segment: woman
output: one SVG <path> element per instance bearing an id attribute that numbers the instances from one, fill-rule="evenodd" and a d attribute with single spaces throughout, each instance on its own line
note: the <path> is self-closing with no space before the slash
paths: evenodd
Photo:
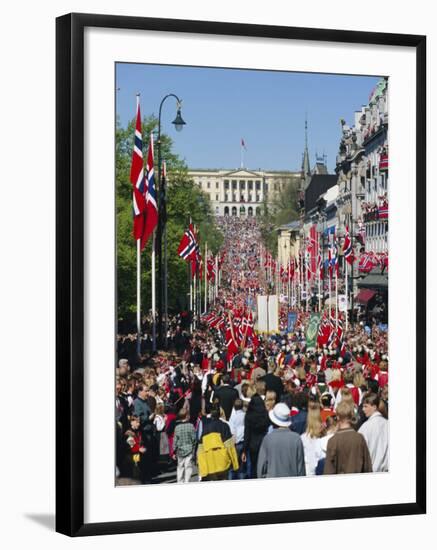
<path id="1" fill-rule="evenodd" d="M 265 406 L 264 401 L 260 395 L 256 392 L 252 397 L 249 403 L 245 418 L 244 449 L 241 457 L 243 462 L 245 462 L 249 453 L 251 464 L 251 478 L 256 478 L 257 464 L 259 450 L 263 439 L 267 432 L 270 425 L 269 417 Z"/>
<path id="2" fill-rule="evenodd" d="M 319 403 L 310 401 L 308 407 L 307 426 L 305 432 L 300 436 L 303 444 L 304 451 L 306 475 L 315 475 L 318 462 L 323 456 L 321 444 L 321 438 L 323 434 L 323 426 L 321 416 L 321 409 Z"/>

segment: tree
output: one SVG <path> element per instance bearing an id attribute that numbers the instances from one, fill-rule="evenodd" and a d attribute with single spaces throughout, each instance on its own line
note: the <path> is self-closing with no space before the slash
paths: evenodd
<path id="1" fill-rule="evenodd" d="M 199 238 L 201 243 L 208 242 L 208 248 L 215 253 L 220 249 L 223 238 L 215 223 L 208 196 L 200 190 L 188 176 L 187 166 L 172 150 L 172 139 L 164 133 L 161 137 L 162 158 L 166 160 L 167 168 L 167 225 L 168 291 L 169 312 L 183 307 L 188 290 L 187 263 L 177 256 L 177 248 L 190 219 L 199 227 Z M 136 310 L 136 244 L 132 234 L 132 185 L 130 181 L 130 171 L 134 130 L 134 119 L 124 129 L 117 123 L 116 134 L 116 233 L 117 237 L 116 252 L 118 319 L 134 320 Z M 141 254 L 141 298 L 144 314 L 149 310 L 151 303 L 151 239 Z M 142 124 L 143 134 L 144 159 L 146 154 L 150 132 L 157 127 L 157 119 L 153 117 L 145 117 Z M 155 175 L 158 172 L 155 157 Z"/>
<path id="2" fill-rule="evenodd" d="M 299 177 L 296 177 L 282 185 L 279 186 L 279 191 L 272 196 L 270 194 L 269 202 L 265 196 L 263 207 L 263 214 L 261 220 L 261 235 L 266 246 L 276 257 L 277 251 L 277 236 L 275 228 L 283 224 L 299 219 L 298 205 L 299 181 Z"/>

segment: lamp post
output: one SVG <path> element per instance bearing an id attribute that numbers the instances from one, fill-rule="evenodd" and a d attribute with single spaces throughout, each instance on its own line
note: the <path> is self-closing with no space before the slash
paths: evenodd
<path id="1" fill-rule="evenodd" d="M 171 93 L 164 96 L 159 106 L 158 127 L 158 138 L 157 142 L 158 148 L 158 171 L 159 193 L 159 214 L 157 231 L 156 252 L 158 260 L 158 342 L 162 347 L 163 341 L 167 347 L 168 304 L 168 295 L 167 288 L 168 284 L 167 261 L 166 205 L 166 182 L 162 180 L 161 128 L 161 122 L 162 108 L 164 103 L 168 98 L 173 97 L 176 101 L 177 112 L 176 117 L 173 121 L 176 131 L 181 131 L 186 123 L 182 118 L 181 113 L 181 101 L 176 94 Z M 163 308 L 164 310 L 164 336 L 163 333 Z M 156 337 L 153 341 L 156 342 Z"/>

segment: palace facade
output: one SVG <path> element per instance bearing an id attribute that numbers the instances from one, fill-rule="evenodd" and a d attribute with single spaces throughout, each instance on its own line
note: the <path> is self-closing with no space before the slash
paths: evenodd
<path id="1" fill-rule="evenodd" d="M 284 186 L 300 178 L 300 172 L 284 171 L 255 171 L 242 168 L 235 170 L 211 170 L 207 169 L 189 170 L 189 175 L 194 181 L 210 198 L 213 210 L 216 216 L 256 217 L 261 215 L 265 207 L 273 201 L 275 195 L 281 191 Z"/>

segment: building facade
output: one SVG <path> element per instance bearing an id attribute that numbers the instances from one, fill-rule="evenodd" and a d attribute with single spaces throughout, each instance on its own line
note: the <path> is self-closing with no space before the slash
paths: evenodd
<path id="1" fill-rule="evenodd" d="M 388 93 L 388 81 L 384 78 L 378 84 L 371 94 L 368 105 L 362 107 L 361 111 L 356 112 L 354 125 L 350 127 L 342 120 L 342 137 L 337 158 L 337 168 L 339 188 L 338 207 L 339 227 L 349 226 L 367 252 L 384 253 L 388 251 Z"/>
<path id="2" fill-rule="evenodd" d="M 273 202 L 274 198 L 287 184 L 291 183 L 300 177 L 300 172 L 282 171 L 255 171 L 242 168 L 236 170 L 189 170 L 189 177 L 209 196 L 214 214 L 220 216 L 256 217 L 261 216 L 265 207 Z"/>

